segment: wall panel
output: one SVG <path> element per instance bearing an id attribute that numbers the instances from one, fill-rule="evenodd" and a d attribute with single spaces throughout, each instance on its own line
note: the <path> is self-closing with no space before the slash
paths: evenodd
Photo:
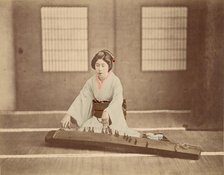
<path id="1" fill-rule="evenodd" d="M 104 48 L 110 49 L 112 52 L 114 49 L 114 30 L 113 9 L 110 7 L 114 5 L 112 0 L 103 1 L 97 0 L 69 0 L 65 1 L 61 0 L 50 1 L 40 0 L 22 0 L 18 1 L 14 1 L 13 7 L 14 13 L 14 24 L 15 46 L 16 71 L 17 99 L 17 110 L 66 110 L 78 94 L 87 79 L 93 74 L 89 63 L 89 70 L 86 72 L 42 72 L 41 29 L 41 7 L 50 6 L 67 6 L 65 7 L 74 6 L 87 6 L 89 15 L 88 25 L 91 30 L 88 31 L 88 41 L 89 39 L 88 48 L 89 48 L 88 57 L 90 61 L 97 51 Z"/>
<path id="2" fill-rule="evenodd" d="M 159 109 L 173 109 L 178 110 L 187 109 L 191 109 L 192 92 L 193 80 L 191 76 L 196 68 L 194 64 L 198 54 L 197 52 L 199 47 L 197 40 L 198 40 L 197 36 L 200 37 L 198 28 L 200 24 L 200 12 L 197 10 L 201 3 L 196 3 L 192 1 L 186 2 L 187 1 L 164 0 L 157 1 L 155 0 L 150 1 L 144 0 L 134 1 L 130 0 L 122 1 L 116 0 L 116 48 L 117 60 L 116 73 L 119 75 L 124 86 L 124 92 L 127 99 L 129 109 L 145 110 L 150 109 L 156 110 Z M 142 37 L 141 28 L 141 7 L 188 7 L 188 23 L 187 54 L 187 66 L 187 70 L 179 71 L 141 71 L 141 35 Z M 171 35 L 168 33 L 160 33 L 160 35 Z M 154 42 L 151 47 L 158 47 Z M 169 43 L 167 47 L 170 47 Z"/>

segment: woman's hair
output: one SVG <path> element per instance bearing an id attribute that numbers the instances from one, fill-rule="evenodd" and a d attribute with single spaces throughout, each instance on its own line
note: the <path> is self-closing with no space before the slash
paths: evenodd
<path id="1" fill-rule="evenodd" d="M 109 68 L 108 72 L 112 69 L 113 65 L 113 62 L 115 62 L 114 57 L 110 51 L 108 50 L 102 50 L 98 52 L 93 58 L 91 62 L 91 66 L 94 70 L 95 69 L 95 65 L 98 60 L 101 59 L 107 63 Z"/>

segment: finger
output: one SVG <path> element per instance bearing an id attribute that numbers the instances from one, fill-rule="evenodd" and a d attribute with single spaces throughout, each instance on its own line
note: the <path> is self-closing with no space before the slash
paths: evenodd
<path id="1" fill-rule="evenodd" d="M 69 122 L 65 121 L 63 127 L 66 128 L 68 123 Z"/>
<path id="2" fill-rule="evenodd" d="M 67 125 L 70 130 L 71 127 L 71 122 L 69 121 Z"/>
<path id="3" fill-rule="evenodd" d="M 67 120 L 66 125 L 66 126 L 64 127 L 69 128 L 69 120 L 68 122 Z"/>
<path id="4" fill-rule="evenodd" d="M 61 127 L 64 128 L 66 127 L 66 120 L 62 120 L 61 123 Z"/>
<path id="5" fill-rule="evenodd" d="M 102 125 L 108 126 L 109 122 L 105 121 L 101 123 L 104 124 Z"/>
<path id="6" fill-rule="evenodd" d="M 103 127 L 105 129 L 109 126 L 106 124 L 104 124 Z"/>

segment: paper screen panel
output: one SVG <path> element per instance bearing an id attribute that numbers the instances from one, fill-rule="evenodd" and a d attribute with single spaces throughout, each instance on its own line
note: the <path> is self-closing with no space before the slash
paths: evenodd
<path id="1" fill-rule="evenodd" d="M 88 71 L 88 35 L 87 37 L 88 30 L 88 11 L 87 7 L 41 7 L 42 44 L 43 72 L 54 71 L 58 72 L 63 71 Z"/>
<path id="2" fill-rule="evenodd" d="M 142 46 L 141 44 L 142 52 L 142 71 L 163 71 L 182 70 L 186 70 L 187 50 L 187 7 L 142 7 Z"/>

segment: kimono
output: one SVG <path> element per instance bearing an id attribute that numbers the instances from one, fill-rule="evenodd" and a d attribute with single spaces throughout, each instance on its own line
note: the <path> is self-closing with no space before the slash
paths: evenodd
<path id="1" fill-rule="evenodd" d="M 107 78 L 102 82 L 98 79 L 97 74 L 88 79 L 79 94 L 71 105 L 67 112 L 69 115 L 77 121 L 77 123 L 81 130 L 86 127 L 103 128 L 103 125 L 98 120 L 95 116 L 92 116 L 92 109 L 93 103 L 92 105 L 94 99 L 98 101 L 110 101 L 109 106 L 104 110 L 108 112 L 112 124 L 109 127 L 113 130 L 119 131 L 119 134 L 125 134 L 136 137 L 141 137 L 141 134 L 135 130 L 129 128 L 125 119 L 122 108 L 123 98 L 123 89 L 120 81 L 118 77 L 111 71 L 110 71 Z"/>

